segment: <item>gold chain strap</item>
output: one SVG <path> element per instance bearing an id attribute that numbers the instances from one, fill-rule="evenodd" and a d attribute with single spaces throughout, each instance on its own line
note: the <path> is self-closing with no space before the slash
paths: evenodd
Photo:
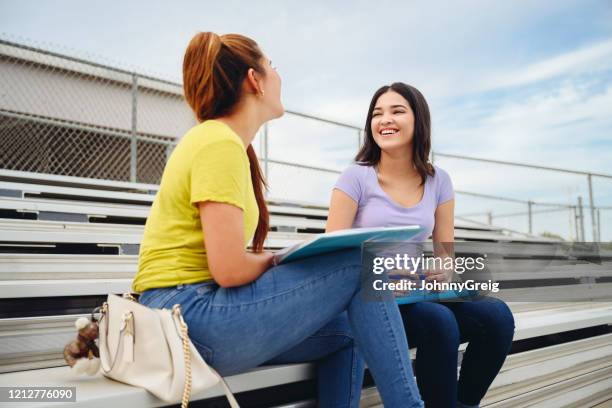
<path id="1" fill-rule="evenodd" d="M 192 381 L 191 366 L 189 342 L 188 333 L 188 328 L 186 324 L 183 319 L 181 312 L 180 305 L 176 304 L 173 308 L 173 313 L 177 315 L 179 318 L 182 339 L 183 351 L 185 363 L 185 381 L 181 404 L 181 408 L 187 408 L 190 398 Z"/>

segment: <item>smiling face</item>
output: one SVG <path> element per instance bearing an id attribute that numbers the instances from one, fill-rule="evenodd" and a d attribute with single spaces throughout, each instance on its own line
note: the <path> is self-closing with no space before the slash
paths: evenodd
<path id="1" fill-rule="evenodd" d="M 397 92 L 390 90 L 381 95 L 378 99 L 372 112 L 372 116 L 370 124 L 372 133 L 374 140 L 381 150 L 388 152 L 400 150 L 410 149 L 413 139 L 415 118 L 412 110 L 407 100 Z"/>

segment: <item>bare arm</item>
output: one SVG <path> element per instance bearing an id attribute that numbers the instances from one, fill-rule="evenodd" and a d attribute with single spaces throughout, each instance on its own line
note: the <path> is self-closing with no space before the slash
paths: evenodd
<path id="1" fill-rule="evenodd" d="M 438 206 L 435 212 L 435 223 L 432 235 L 432 239 L 434 247 L 434 256 L 444 258 L 449 257 L 454 258 L 454 250 L 453 246 L 454 236 L 454 208 L 455 202 L 454 199 L 446 202 Z M 434 270 L 429 272 L 426 279 L 428 280 L 447 281 L 452 280 L 453 271 Z"/>
<path id="2" fill-rule="evenodd" d="M 454 242 L 454 206 L 455 202 L 454 199 L 446 202 L 438 206 L 435 212 L 435 223 L 432 238 L 434 243 L 443 242 Z"/>
<path id="3" fill-rule="evenodd" d="M 209 269 L 214 280 L 222 287 L 232 287 L 247 284 L 255 280 L 271 266 L 273 254 L 269 252 L 253 253 L 244 250 L 244 230 L 242 210 L 234 205 L 217 202 L 207 201 L 198 203 L 200 218 L 204 235 L 204 243 L 207 254 Z"/>
<path id="4" fill-rule="evenodd" d="M 358 205 L 348 194 L 338 189 L 333 189 L 330 206 L 326 227 L 326 232 L 332 232 L 337 230 L 350 229 L 357 213 Z"/>

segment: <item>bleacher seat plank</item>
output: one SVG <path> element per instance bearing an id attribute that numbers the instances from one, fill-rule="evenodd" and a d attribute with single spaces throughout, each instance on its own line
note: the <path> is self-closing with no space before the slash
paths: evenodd
<path id="1" fill-rule="evenodd" d="M 145 390 L 117 382 L 106 378 L 99 374 L 93 377 L 79 376 L 74 375 L 67 366 L 28 371 L 0 374 L 0 386 L 77 386 L 77 402 L 55 403 L 43 403 L 39 402 L 30 404 L 26 402 L 16 403 L 15 407 L 67 407 L 106 408 L 110 406 L 155 407 L 168 405 Z M 300 381 L 313 378 L 314 374 L 314 368 L 312 364 L 294 364 L 290 365 L 259 367 L 238 375 L 226 377 L 226 381 L 234 393 L 237 393 Z M 223 392 L 220 386 L 215 387 L 193 395 L 191 401 L 222 396 Z"/>
<path id="2" fill-rule="evenodd" d="M 131 192 L 136 191 L 152 192 L 159 190 L 159 185 L 155 184 L 137 183 L 121 181 L 70 176 L 57 175 L 44 173 L 20 171 L 16 170 L 0 169 L 0 180 L 7 182 L 28 183 L 47 185 L 89 188 L 93 188 L 102 190 L 123 191 Z"/>
<path id="3" fill-rule="evenodd" d="M 11 298 L 52 297 L 57 296 L 92 295 L 97 295 L 101 293 L 116 293 L 120 294 L 130 291 L 131 287 L 132 278 L 118 279 L 113 279 L 106 278 L 102 279 L 95 279 L 65 280 L 60 279 L 48 280 L 22 280 L 0 281 L 0 298 L 6 299 Z"/>
<path id="4" fill-rule="evenodd" d="M 608 302 L 604 303 L 589 303 L 581 305 L 575 310 L 563 308 L 559 309 L 549 309 L 525 312 L 517 314 L 519 318 L 515 320 L 516 331 L 515 332 L 514 341 L 524 339 L 588 327 L 612 324 L 612 303 Z"/>
<path id="5" fill-rule="evenodd" d="M 490 390 L 483 401 L 483 405 L 499 402 L 519 394 L 546 387 L 546 386 L 605 368 L 612 367 L 612 333 L 572 342 L 551 346 L 509 356 L 502 369 L 494 381 Z"/>

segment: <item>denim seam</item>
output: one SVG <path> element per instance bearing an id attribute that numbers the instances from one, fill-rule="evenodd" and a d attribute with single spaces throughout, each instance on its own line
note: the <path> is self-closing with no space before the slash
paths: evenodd
<path id="1" fill-rule="evenodd" d="M 336 336 L 344 336 L 350 338 L 352 337 L 346 335 L 346 332 L 340 331 L 323 331 L 325 332 L 320 332 L 316 333 L 309 337 L 317 337 Z"/>
<path id="2" fill-rule="evenodd" d="M 170 300 L 177 296 L 177 295 L 181 293 L 181 290 L 174 287 L 167 288 L 160 288 L 160 293 L 154 294 L 151 298 L 147 299 L 147 305 L 149 305 L 159 301 L 158 307 L 164 309 L 162 308 L 167 308 L 166 306 Z M 170 290 L 164 290 L 168 288 Z"/>
<path id="3" fill-rule="evenodd" d="M 397 339 L 395 335 L 391 326 L 390 320 L 386 308 L 379 301 L 378 303 L 384 317 L 384 323 L 387 330 L 391 338 L 393 339 L 394 349 L 393 351 L 397 362 L 403 377 L 405 386 L 410 381 L 414 381 L 414 378 L 409 378 L 406 371 L 406 367 L 402 363 L 399 349 L 397 347 Z M 405 390 L 409 391 L 409 394 L 413 394 L 408 386 Z M 408 362 L 411 364 L 411 361 Z"/>
<path id="4" fill-rule="evenodd" d="M 356 359 L 355 346 L 351 347 L 351 374 L 349 390 L 348 406 L 351 408 L 354 395 L 353 393 L 353 389 L 355 385 L 356 379 L 356 368 L 355 370 L 356 363 Z"/>
<path id="5" fill-rule="evenodd" d="M 343 272 L 348 269 L 357 267 L 361 268 L 361 265 L 356 264 L 352 265 L 345 265 L 339 268 L 334 270 L 327 274 L 322 276 L 308 281 L 299 286 L 292 288 L 280 293 L 275 294 L 266 298 L 258 299 L 257 301 L 249 302 L 243 302 L 239 304 L 230 304 L 222 305 L 211 303 L 208 307 L 223 308 L 238 308 L 246 306 L 251 306 L 259 304 L 264 303 L 270 300 L 279 298 L 293 293 L 309 286 L 311 286 L 323 280 L 329 279 L 330 276 L 334 275 L 339 272 Z"/>
<path id="6" fill-rule="evenodd" d="M 158 292 L 148 297 L 147 302 L 147 304 L 150 304 L 161 297 L 165 294 L 168 294 L 163 291 L 163 288 L 157 288 L 153 289 L 158 291 Z M 173 289 L 175 288 L 170 288 Z"/>

